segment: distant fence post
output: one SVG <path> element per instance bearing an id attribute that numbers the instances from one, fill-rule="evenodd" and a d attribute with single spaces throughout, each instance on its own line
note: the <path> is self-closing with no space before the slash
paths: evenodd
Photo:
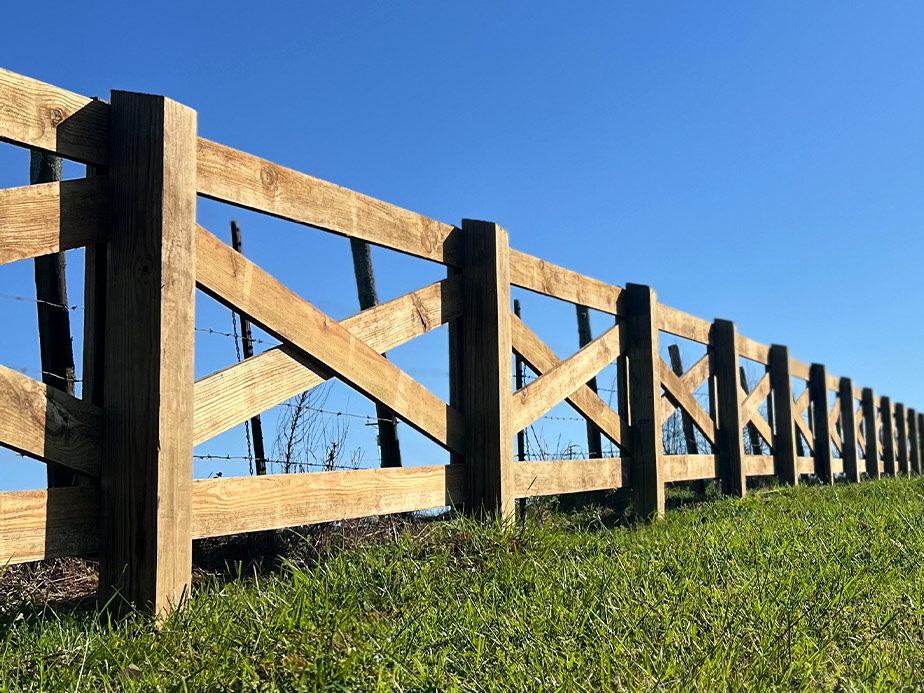
<path id="1" fill-rule="evenodd" d="M 880 415 L 882 435 L 883 453 L 883 463 L 884 473 L 893 477 L 896 473 L 896 460 L 895 449 L 894 426 L 893 408 L 889 397 L 884 396 L 880 398 Z"/>
<path id="2" fill-rule="evenodd" d="M 897 448 L 898 446 L 897 461 L 898 473 L 906 476 L 909 475 L 908 453 L 907 422 L 905 406 L 901 403 L 896 403 L 894 407 L 894 415 L 896 430 Z"/>
<path id="3" fill-rule="evenodd" d="M 832 447 L 829 414 L 827 370 L 823 364 L 814 363 L 810 366 L 809 383 L 810 397 L 812 405 L 815 465 L 816 475 L 825 483 L 833 483 L 832 464 Z"/>
<path id="4" fill-rule="evenodd" d="M 920 460 L 920 443 L 917 425 L 917 412 L 913 409 L 909 408 L 907 411 L 907 422 L 909 446 L 910 471 L 918 475 L 921 471 Z"/>
<path id="5" fill-rule="evenodd" d="M 842 449 L 843 471 L 849 482 L 860 482 L 860 476 L 856 429 L 857 431 L 856 413 L 854 407 L 854 394 L 851 378 L 841 377 L 839 381 L 839 398 L 842 427 Z"/>
<path id="6" fill-rule="evenodd" d="M 717 402 L 718 416 L 717 449 L 722 477 L 723 493 L 730 496 L 744 497 L 746 490 L 742 431 L 743 427 L 740 409 L 740 375 L 736 325 L 732 321 L 716 319 L 713 324 L 714 371 L 717 384 Z"/>
<path id="7" fill-rule="evenodd" d="M 649 286 L 627 283 L 626 288 L 626 317 L 624 325 L 628 359 L 628 389 L 632 436 L 632 483 L 636 518 L 641 519 L 654 519 L 664 514 L 665 507 L 661 407 L 661 393 L 657 295 Z"/>
<path id="8" fill-rule="evenodd" d="M 466 511 L 475 515 L 487 514 L 509 519 L 514 514 L 512 404 L 512 352 L 510 320 L 509 247 L 506 231 L 495 223 L 463 219 L 463 313 L 461 342 L 462 376 L 464 380 L 461 397 L 466 424 L 465 444 L 467 475 Z"/>
<path id="9" fill-rule="evenodd" d="M 164 614 L 187 594 L 191 576 L 191 511 L 193 420 L 196 184 L 196 153 L 197 131 L 195 111 L 163 97 L 114 91 L 111 104 L 110 165 L 110 253 L 105 358 L 100 535 L 100 597 L 104 602 L 118 592 L 123 599 L 150 613 Z M 124 602 L 115 597 L 115 609 L 124 609 Z"/>
<path id="10" fill-rule="evenodd" d="M 870 479 L 878 479 L 880 475 L 879 468 L 879 454 L 878 450 L 879 434 L 876 413 L 876 402 L 873 390 L 865 387 L 862 392 L 862 405 L 866 444 L 865 451 L 866 472 Z"/>
<path id="11" fill-rule="evenodd" d="M 918 456 L 920 467 L 920 471 L 924 471 L 924 413 L 917 413 L 917 425 L 918 447 Z"/>
<path id="12" fill-rule="evenodd" d="M 774 439 L 773 443 L 777 477 L 781 483 L 794 485 L 798 483 L 796 438 L 791 372 L 788 347 L 781 345 L 771 345 L 769 352 L 769 368 L 775 429 Z"/>

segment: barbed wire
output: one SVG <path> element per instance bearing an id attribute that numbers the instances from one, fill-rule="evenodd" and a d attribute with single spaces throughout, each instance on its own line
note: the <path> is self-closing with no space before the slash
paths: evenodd
<path id="1" fill-rule="evenodd" d="M 71 311 L 83 310 L 83 307 L 77 304 L 71 305 L 67 305 L 46 300 L 29 297 L 10 294 L 0 293 L 0 299 L 13 301 L 16 302 L 23 302 L 46 305 Z"/>
<path id="2" fill-rule="evenodd" d="M 267 458 L 266 462 L 272 464 L 284 465 L 290 468 L 306 468 L 356 470 L 360 468 L 355 466 L 332 463 L 294 461 Z M 211 454 L 195 454 L 192 458 L 196 459 L 210 461 L 248 461 L 247 457 L 243 456 Z"/>
<path id="3" fill-rule="evenodd" d="M 195 331 L 210 335 L 221 336 L 233 339 L 236 338 L 234 334 L 211 328 L 198 327 L 195 327 Z M 274 346 L 278 346 L 280 342 L 274 341 L 267 341 L 252 337 L 249 342 Z"/>
<path id="4" fill-rule="evenodd" d="M 32 375 L 47 376 L 68 382 L 72 382 L 77 383 L 82 382 L 82 379 L 76 378 L 69 378 L 56 373 L 51 372 L 39 369 L 35 369 L 21 366 L 22 367 L 7 367 L 11 370 L 19 372 L 25 375 Z"/>

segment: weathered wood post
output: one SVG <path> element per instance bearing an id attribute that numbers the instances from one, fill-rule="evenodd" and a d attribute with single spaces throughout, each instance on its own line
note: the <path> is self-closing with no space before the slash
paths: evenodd
<path id="1" fill-rule="evenodd" d="M 918 448 L 919 471 L 924 471 L 924 413 L 917 413 L 917 426 Z"/>
<path id="2" fill-rule="evenodd" d="M 110 253 L 106 335 L 100 536 L 100 598 L 105 601 L 118 592 L 121 598 L 152 614 L 165 614 L 188 592 L 191 573 L 191 518 L 195 271 L 196 179 L 196 112 L 164 97 L 117 91 L 112 93 L 110 136 Z"/>
<path id="3" fill-rule="evenodd" d="M 905 407 L 901 402 L 894 405 L 894 415 L 896 431 L 897 449 L 898 447 L 897 460 L 898 473 L 905 476 L 909 475 L 908 453 L 907 422 Z"/>
<path id="4" fill-rule="evenodd" d="M 896 461 L 895 448 L 894 427 L 893 408 L 889 397 L 883 396 L 880 400 L 880 415 L 882 435 L 883 453 L 883 463 L 884 473 L 893 477 L 896 473 Z"/>
<path id="5" fill-rule="evenodd" d="M 495 515 L 507 519 L 514 514 L 512 404 L 512 351 L 510 319 L 509 246 L 506 231 L 494 222 L 467 220 L 462 221 L 463 247 L 463 314 L 461 342 L 462 408 L 466 422 L 465 442 L 467 474 L 466 511 L 475 515 Z"/>
<path id="6" fill-rule="evenodd" d="M 771 345 L 769 352 L 769 368 L 774 416 L 774 452 L 777 478 L 782 483 L 795 486 L 798 482 L 796 436 L 790 362 L 788 347 L 781 345 Z"/>
<path id="7" fill-rule="evenodd" d="M 862 392 L 862 406 L 865 436 L 865 451 L 866 473 L 870 479 L 878 479 L 880 475 L 879 468 L 878 438 L 879 434 L 877 423 L 875 396 L 872 388 L 864 388 Z"/>
<path id="8" fill-rule="evenodd" d="M 841 377 L 839 381 L 839 394 L 840 412 L 842 424 L 842 449 L 843 471 L 848 481 L 853 482 L 859 482 L 860 476 L 859 463 L 858 459 L 856 413 L 854 407 L 854 394 L 852 382 L 848 377 Z"/>
<path id="9" fill-rule="evenodd" d="M 746 478 L 744 465 L 743 428 L 740 407 L 740 375 L 736 325 L 732 321 L 716 319 L 713 324 L 714 369 L 717 388 L 717 405 L 718 413 L 717 450 L 722 477 L 723 494 L 730 496 L 744 497 L 746 491 Z"/>
<path id="10" fill-rule="evenodd" d="M 829 415 L 828 392 L 828 382 L 826 369 L 823 364 L 813 363 L 810 367 L 809 381 L 810 399 L 812 404 L 815 468 L 817 477 L 824 483 L 833 483 L 832 464 L 832 447 Z"/>
<path id="11" fill-rule="evenodd" d="M 919 474 L 921 470 L 920 463 L 920 441 L 917 426 L 917 412 L 913 409 L 909 408 L 907 411 L 907 429 L 909 444 L 909 468 L 912 473 Z"/>
<path id="12" fill-rule="evenodd" d="M 578 335 L 579 347 L 582 348 L 593 341 L 589 312 L 588 307 L 575 304 L 578 329 Z M 586 424 L 587 431 L 588 451 L 589 458 L 598 459 L 603 457 L 602 448 L 602 433 L 597 426 L 588 420 Z M 597 381 L 595 376 L 587 384 L 593 392 L 597 394 Z"/>
<path id="13" fill-rule="evenodd" d="M 661 409 L 661 393 L 657 295 L 649 286 L 628 283 L 625 290 L 626 316 L 624 326 L 628 360 L 628 389 L 632 436 L 632 483 L 636 518 L 641 520 L 656 519 L 664 514 L 665 506 Z"/>

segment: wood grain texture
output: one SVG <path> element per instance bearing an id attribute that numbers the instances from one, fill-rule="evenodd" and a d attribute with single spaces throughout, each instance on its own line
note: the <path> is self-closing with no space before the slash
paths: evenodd
<path id="1" fill-rule="evenodd" d="M 666 393 L 676 407 L 680 407 L 690 418 L 708 441 L 712 444 L 716 444 L 716 431 L 715 424 L 690 391 L 684 387 L 681 378 L 676 375 L 667 363 L 660 359 L 660 379 Z"/>
<path id="2" fill-rule="evenodd" d="M 461 361 L 463 410 L 465 418 L 465 450 L 467 475 L 466 512 L 475 515 L 491 515 L 507 520 L 513 517 L 515 506 L 513 447 L 512 353 L 509 248 L 506 230 L 492 222 L 464 219 L 462 223 L 463 245 L 463 312 Z"/>
<path id="3" fill-rule="evenodd" d="M 771 345 L 768 357 L 772 402 L 775 418 L 776 429 L 773 444 L 777 478 L 783 484 L 794 485 L 798 484 L 796 432 L 796 418 L 793 398 L 789 351 L 787 347 L 782 345 Z"/>
<path id="4" fill-rule="evenodd" d="M 512 423 L 514 432 L 522 430 L 548 412 L 558 404 L 586 385 L 588 381 L 616 359 L 620 353 L 621 326 L 614 326 L 567 359 L 556 364 L 521 390 L 513 394 L 512 407 Z"/>
<path id="5" fill-rule="evenodd" d="M 884 396 L 880 398 L 880 408 L 881 438 L 883 444 L 881 453 L 883 462 L 883 473 L 893 476 L 896 474 L 896 453 L 894 439 L 894 410 L 889 397 Z"/>
<path id="6" fill-rule="evenodd" d="M 105 240 L 108 209 L 108 182 L 104 177 L 39 184 L 18 188 L 0 189 L 0 265 L 98 243 Z"/>
<path id="7" fill-rule="evenodd" d="M 857 426 L 854 407 L 854 390 L 852 382 L 849 378 L 841 377 L 839 383 L 839 392 L 840 412 L 842 427 L 842 439 L 843 445 L 841 449 L 844 473 L 849 482 L 860 482 L 860 472 L 858 455 Z"/>
<path id="8" fill-rule="evenodd" d="M 801 456 L 797 458 L 797 471 L 801 474 L 811 475 L 815 474 L 815 461 L 814 457 Z"/>
<path id="9" fill-rule="evenodd" d="M 824 364 L 811 364 L 810 371 L 809 390 L 813 413 L 813 431 L 814 435 L 813 448 L 816 475 L 824 483 L 833 483 L 832 462 L 833 458 L 831 446 L 832 436 L 832 428 L 829 414 L 828 393 L 828 379 Z"/>
<path id="10" fill-rule="evenodd" d="M 626 318 L 624 322 L 629 366 L 629 406 L 632 431 L 632 483 L 636 516 L 640 519 L 653 519 L 663 516 L 665 509 L 662 427 L 660 399 L 661 389 L 658 325 L 658 306 L 656 292 L 647 285 L 626 284 Z"/>
<path id="11" fill-rule="evenodd" d="M 510 250 L 510 281 L 512 285 L 565 301 L 581 305 L 615 315 L 624 315 L 622 295 L 623 289 L 555 265 L 520 251 Z"/>
<path id="12" fill-rule="evenodd" d="M 99 543 L 99 519 L 100 491 L 99 487 L 74 487 L 0 493 L 0 565 L 13 564 L 72 556 L 86 556 L 97 552 Z"/>
<path id="13" fill-rule="evenodd" d="M 342 520 L 370 516 L 461 505 L 464 494 L 466 466 L 458 465 L 374 469 L 198 480 L 193 482 L 192 504 L 193 512 L 192 536 L 201 538 Z"/>
<path id="14" fill-rule="evenodd" d="M 98 477 L 100 473 L 100 437 L 102 418 L 99 408 L 0 365 L 0 444 L 32 458 L 61 465 L 84 474 Z"/>
<path id="15" fill-rule="evenodd" d="M 774 455 L 745 455 L 744 462 L 745 472 L 746 476 L 771 476 L 775 474 L 776 463 Z"/>
<path id="16" fill-rule="evenodd" d="M 603 458 L 599 459 L 532 461 L 514 463 L 514 479 L 515 493 L 518 498 L 533 497 L 620 488 L 627 484 L 623 477 L 623 469 L 628 467 L 626 458 Z"/>
<path id="17" fill-rule="evenodd" d="M 196 227 L 197 266 L 196 275 L 199 287 L 227 306 L 245 314 L 252 321 L 284 343 L 295 348 L 310 360 L 316 361 L 365 395 L 390 407 L 406 422 L 435 442 L 456 452 L 462 451 L 464 423 L 461 415 L 341 325 L 298 296 L 248 259 L 242 256 L 201 227 Z"/>
<path id="18" fill-rule="evenodd" d="M 790 363 L 790 369 L 792 376 L 808 382 L 810 375 L 810 365 L 798 360 L 791 358 Z"/>
<path id="19" fill-rule="evenodd" d="M 659 330 L 697 342 L 709 345 L 712 325 L 709 321 L 704 320 L 663 304 L 659 304 Z"/>
<path id="20" fill-rule="evenodd" d="M 865 439 L 865 455 L 866 473 L 872 479 L 878 479 L 880 475 L 880 466 L 879 423 L 876 410 L 876 399 L 872 388 L 863 388 L 862 393 L 862 412 L 866 434 Z"/>
<path id="21" fill-rule="evenodd" d="M 627 420 L 611 408 L 585 384 L 565 399 L 567 402 L 596 425 L 605 435 L 622 449 L 627 451 L 630 447 L 630 430 Z M 540 375 L 549 371 L 561 362 L 555 353 L 550 349 L 517 317 L 513 314 L 511 322 L 512 348 L 534 372 Z"/>
<path id="22" fill-rule="evenodd" d="M 742 497 L 746 492 L 742 430 L 744 425 L 741 415 L 739 393 L 741 391 L 737 333 L 735 323 L 725 320 L 716 320 L 713 325 L 714 365 L 717 384 L 718 421 L 717 451 L 719 456 L 723 489 L 724 494 L 730 496 Z"/>
<path id="23" fill-rule="evenodd" d="M 769 347 L 756 341 L 738 334 L 736 337 L 739 356 L 740 356 L 765 365 L 769 364 Z"/>
<path id="24" fill-rule="evenodd" d="M 665 481 L 670 482 L 692 481 L 703 479 L 713 479 L 719 476 L 717 465 L 717 456 L 712 454 L 694 455 L 664 455 L 662 461 Z"/>
<path id="25" fill-rule="evenodd" d="M 742 422 L 746 424 L 756 418 L 760 418 L 759 409 L 769 396 L 771 387 L 769 373 L 765 373 L 751 392 L 745 395 L 743 391 L 740 393 L 745 396 L 740 406 Z M 772 440 L 768 440 L 768 442 L 772 444 Z M 760 434 L 764 435 L 763 430 Z"/>
<path id="26" fill-rule="evenodd" d="M 0 69 L 0 141 L 47 151 L 68 159 L 90 164 L 105 165 L 109 164 L 109 106 L 104 102 L 88 98 L 33 79 Z"/>
<path id="27" fill-rule="evenodd" d="M 688 392 L 693 393 L 703 385 L 712 374 L 712 359 L 711 352 L 707 351 L 704 355 L 680 376 L 680 381 L 683 386 Z M 673 415 L 677 408 L 673 401 L 665 394 L 661 397 L 662 417 L 662 421 L 666 421 Z"/>
<path id="28" fill-rule="evenodd" d="M 198 191 L 203 196 L 370 243 L 441 263 L 457 266 L 461 264 L 461 248 L 454 227 L 320 179 L 278 165 L 261 158 L 200 138 L 197 159 Z"/>
<path id="29" fill-rule="evenodd" d="M 199 444 L 245 421 L 258 414 L 324 382 L 334 376 L 330 370 L 305 357 L 298 348 L 282 345 L 213 373 L 196 382 L 194 392 L 194 445 Z M 461 315 L 461 276 L 454 276 L 359 313 L 342 321 L 341 325 L 374 350 L 382 354 Z"/>
<path id="30" fill-rule="evenodd" d="M 105 604 L 116 592 L 142 610 L 162 615 L 178 604 L 187 594 L 191 577 L 191 508 L 196 246 L 195 240 L 196 182 L 195 164 L 196 113 L 164 97 L 113 91 L 111 112 L 110 183 L 110 255 L 106 318 L 100 533 L 100 600 Z"/>

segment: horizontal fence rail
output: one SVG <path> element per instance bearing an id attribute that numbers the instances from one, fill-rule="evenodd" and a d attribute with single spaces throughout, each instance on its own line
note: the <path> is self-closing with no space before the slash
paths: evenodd
<path id="1" fill-rule="evenodd" d="M 924 415 L 791 356 L 786 346 L 762 344 L 742 335 L 729 320 L 706 321 L 660 303 L 651 287 L 610 285 L 507 247 L 507 232 L 494 223 L 467 220 L 446 224 L 197 136 L 194 111 L 161 97 L 114 91 L 111 103 L 85 97 L 0 69 L 0 140 L 88 164 L 88 178 L 0 190 L 0 265 L 76 248 L 94 249 L 86 280 L 102 303 L 87 315 L 89 361 L 101 369 L 82 400 L 0 365 L 0 444 L 37 460 L 70 469 L 86 481 L 85 485 L 0 494 L 0 562 L 15 563 L 72 555 L 100 555 L 102 601 L 116 592 L 153 613 L 167 613 L 189 590 L 191 543 L 194 539 L 450 506 L 478 515 L 512 516 L 514 499 L 620 488 L 632 490 L 636 518 L 663 515 L 665 484 L 716 479 L 728 495 L 744 495 L 748 477 L 774 477 L 789 485 L 810 474 L 825 482 L 921 472 Z M 335 377 L 372 399 L 451 454 L 451 465 L 192 480 L 192 447 Z M 197 195 L 443 264 L 447 278 L 337 322 L 194 222 Z M 206 293 L 279 340 L 272 348 L 192 382 L 194 289 Z M 562 360 L 509 307 L 512 286 L 613 315 L 614 326 Z M 615 447 L 619 456 L 514 462 L 512 438 L 565 401 Z M 385 357 L 385 353 L 443 325 L 450 325 L 450 400 L 447 404 Z M 706 353 L 686 368 L 660 358 L 661 333 L 699 343 Z M 679 412 L 688 427 L 687 454 L 665 454 L 662 427 Z M 616 405 L 606 404 L 591 381 L 612 363 L 617 371 Z M 513 355 L 536 374 L 522 387 L 511 389 Z M 743 359 L 757 366 L 760 376 L 750 385 L 740 376 Z M 137 274 L 139 262 L 152 269 L 149 277 Z"/>

